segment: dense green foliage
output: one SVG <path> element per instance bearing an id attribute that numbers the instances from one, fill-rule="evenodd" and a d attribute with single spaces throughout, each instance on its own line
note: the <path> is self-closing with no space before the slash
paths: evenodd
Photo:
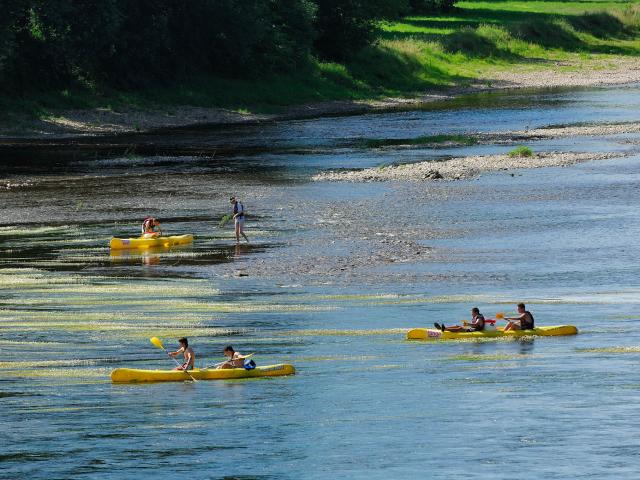
<path id="1" fill-rule="evenodd" d="M 22 91 L 104 86 L 119 88 L 135 88 L 172 83 L 188 76 L 207 74 L 249 78 L 272 73 L 292 72 L 308 67 L 313 56 L 331 59 L 349 58 L 376 39 L 377 21 L 397 18 L 410 10 L 407 0 L 83 0 L 0 0 L 0 87 L 5 91 Z"/>
<path id="2" fill-rule="evenodd" d="M 305 64 L 310 54 L 313 37 L 308 34 L 313 25 L 315 6 L 310 0 L 200 0 L 196 1 L 154 0 L 7 0 L 1 8 L 5 11 L 0 72 L 0 84 L 9 89 L 48 88 L 77 84 L 90 86 L 96 82 L 118 87 L 133 87 L 170 81 L 183 75 L 203 72 L 239 75 L 257 71 L 286 71 Z"/>
<path id="3" fill-rule="evenodd" d="M 456 0 L 409 0 L 410 5 L 411 13 L 418 14 L 435 13 L 443 11 L 452 11 L 455 1 Z"/>
<path id="4" fill-rule="evenodd" d="M 318 51 L 322 57 L 337 60 L 343 60 L 350 57 L 365 46 L 373 42 L 376 30 L 376 21 L 384 19 L 392 19 L 397 18 L 409 11 L 409 5 L 406 0 L 316 0 L 318 7 L 316 26 L 319 34 L 316 43 Z"/>

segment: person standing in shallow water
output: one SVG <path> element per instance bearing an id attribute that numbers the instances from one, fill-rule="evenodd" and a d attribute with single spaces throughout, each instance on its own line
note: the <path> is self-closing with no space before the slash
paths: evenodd
<path id="1" fill-rule="evenodd" d="M 230 197 L 230 202 L 233 207 L 233 216 L 235 227 L 236 243 L 240 243 L 240 235 L 243 236 L 247 243 L 249 243 L 248 239 L 244 232 L 245 216 L 245 212 L 243 204 L 234 196 Z"/>

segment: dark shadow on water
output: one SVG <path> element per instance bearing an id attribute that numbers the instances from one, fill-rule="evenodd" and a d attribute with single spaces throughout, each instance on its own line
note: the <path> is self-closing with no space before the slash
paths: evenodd
<path id="1" fill-rule="evenodd" d="M 21 397 L 42 396 L 42 394 L 33 393 L 29 392 L 0 392 L 0 398 Z"/>
<path id="2" fill-rule="evenodd" d="M 191 247 L 164 249 L 147 249 L 143 251 L 129 250 L 121 250 L 111 251 L 109 259 L 112 266 L 131 265 L 160 266 L 166 267 L 185 266 L 196 266 L 213 265 L 232 262 L 243 256 L 263 252 L 270 248 L 278 247 L 278 244 L 246 244 L 236 245 L 230 241 L 229 245 L 217 245 L 213 248 L 201 247 L 196 248 Z"/>
<path id="3" fill-rule="evenodd" d="M 531 354 L 534 352 L 535 346 L 535 339 L 531 338 L 527 338 L 523 339 L 519 339 L 518 341 L 519 347 L 519 353 L 522 355 L 526 355 Z"/>
<path id="4" fill-rule="evenodd" d="M 68 272 L 91 275 L 99 273 L 106 276 L 151 277 L 166 277 L 164 276 L 191 278 L 198 277 L 198 273 L 187 273 L 181 269 L 188 266 L 204 267 L 227 263 L 232 263 L 281 245 L 275 242 L 266 242 L 235 245 L 235 240 L 208 235 L 194 238 L 194 244 L 170 248 L 159 247 L 146 249 L 112 250 L 108 248 L 109 237 L 105 237 L 101 232 L 105 230 L 104 224 L 86 223 L 79 223 L 66 229 L 43 232 L 35 230 L 42 225 L 33 225 L 35 233 L 14 235 L 9 231 L 0 234 L 0 268 L 23 268 L 28 267 L 51 272 Z M 207 217 L 193 217 L 175 216 L 166 218 L 167 222 L 201 224 L 203 220 L 212 221 Z M 80 236 L 89 235 L 96 238 L 89 243 L 74 243 Z M 21 229 L 26 227 L 11 225 Z M 225 232 L 225 237 L 232 232 Z"/>
<path id="5" fill-rule="evenodd" d="M 0 463 L 5 462 L 11 461 L 20 463 L 33 462 L 42 462 L 51 460 L 66 455 L 66 453 L 60 452 L 29 452 L 19 451 L 21 452 L 9 453 L 4 453 L 0 454 Z"/>

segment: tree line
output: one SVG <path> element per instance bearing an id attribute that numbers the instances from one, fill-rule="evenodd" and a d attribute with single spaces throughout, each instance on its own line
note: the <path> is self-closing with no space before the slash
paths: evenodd
<path id="1" fill-rule="evenodd" d="M 433 12 L 452 8 L 454 0 L 0 0 L 0 89 L 6 92 L 23 92 L 61 88 L 94 88 L 104 86 L 115 88 L 143 88 L 150 85 L 167 84 L 191 75 L 210 74 L 230 77 L 253 78 L 267 74 L 289 72 L 307 68 L 314 58 L 333 61 L 344 61 L 375 40 L 377 23 L 411 13 Z"/>

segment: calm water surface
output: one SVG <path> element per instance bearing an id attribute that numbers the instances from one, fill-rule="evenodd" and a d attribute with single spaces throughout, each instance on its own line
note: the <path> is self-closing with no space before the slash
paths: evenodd
<path id="1" fill-rule="evenodd" d="M 364 150 L 348 146 L 359 138 L 402 138 L 439 133 L 498 131 L 581 122 L 640 121 L 640 86 L 588 91 L 485 95 L 420 111 L 315 120 L 182 133 L 157 140 L 173 143 L 260 147 L 261 153 L 170 157 L 44 154 L 30 162 L 6 157 L 0 180 L 0 362 L 1 478 L 26 479 L 193 477 L 254 479 L 407 478 L 537 479 L 596 478 L 636 479 L 640 468 L 639 413 L 640 299 L 640 135 L 566 138 L 529 143 L 534 150 L 618 151 L 627 156 L 573 167 L 494 173 L 470 181 L 408 184 L 338 184 L 310 182 L 310 176 L 322 168 L 357 168 L 462 154 L 503 152 L 513 146 L 487 145 L 452 149 Z M 172 347 L 179 336 L 188 335 L 202 365 L 220 361 L 223 346 L 230 343 L 262 364 L 290 362 L 298 369 L 294 377 L 237 381 L 113 386 L 108 373 L 117 367 L 168 368 L 173 364 L 147 341 L 156 334 Z M 539 324 L 575 323 L 581 335 L 520 341 L 409 343 L 403 340 L 407 328 L 460 321 L 476 305 L 487 314 L 512 311 L 518 301 L 526 301 Z M 108 238 L 136 234 L 141 217 L 157 214 L 170 233 L 195 232 L 194 245 L 177 250 L 109 255 Z M 241 195 L 249 212 L 250 246 L 234 247 L 231 230 L 217 227 L 232 192 Z"/>

